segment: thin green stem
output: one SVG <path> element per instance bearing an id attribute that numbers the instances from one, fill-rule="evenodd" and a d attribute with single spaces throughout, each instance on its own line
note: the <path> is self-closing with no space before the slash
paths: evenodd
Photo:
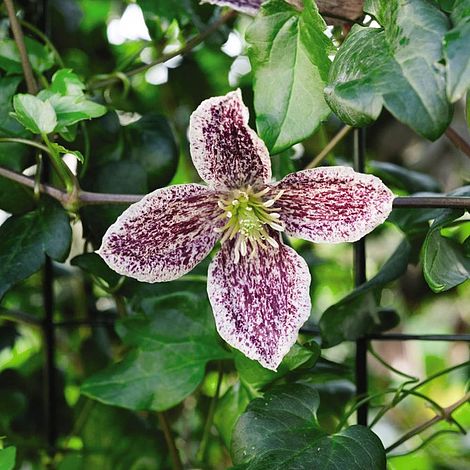
<path id="1" fill-rule="evenodd" d="M 210 439 L 210 435 L 212 427 L 216 409 L 217 404 L 220 392 L 223 376 L 222 362 L 220 360 L 218 363 L 218 377 L 217 381 L 216 390 L 211 400 L 206 421 L 199 449 L 197 453 L 197 458 L 198 462 L 205 462 L 208 444 Z"/>
<path id="2" fill-rule="evenodd" d="M 11 310 L 0 307 L 0 319 L 6 320 L 14 322 L 19 323 L 40 327 L 42 323 L 41 320 L 34 316 L 17 310 Z"/>
<path id="3" fill-rule="evenodd" d="M 398 447 L 413 437 L 419 434 L 424 431 L 438 422 L 445 420 L 449 421 L 452 416 L 452 413 L 462 406 L 470 401 L 470 392 L 467 392 L 462 398 L 452 405 L 443 409 L 443 413 L 440 414 L 427 421 L 426 421 L 412 429 L 391 445 L 385 449 L 386 453 L 387 453 Z"/>
<path id="4" fill-rule="evenodd" d="M 172 462 L 172 466 L 173 470 L 183 470 L 183 467 L 180 456 L 173 437 L 170 426 L 165 413 L 163 412 L 159 412 L 157 413 L 159 420 L 160 426 L 164 434 L 165 440 L 167 444 L 170 454 Z"/>
<path id="5" fill-rule="evenodd" d="M 390 403 L 382 408 L 377 414 L 369 425 L 370 429 L 390 410 L 396 406 L 404 399 L 410 394 L 411 394 L 426 384 L 435 379 L 441 376 L 463 367 L 470 365 L 470 361 L 466 361 L 466 362 L 458 364 L 440 371 L 430 376 L 424 380 L 420 382 L 411 388 L 407 390 L 402 390 L 399 396 Z"/>
<path id="6" fill-rule="evenodd" d="M 30 23 L 24 20 L 20 20 L 20 24 L 24 27 L 32 32 L 45 43 L 46 46 L 51 50 L 55 57 L 57 64 L 62 68 L 66 68 L 62 58 L 60 54 L 50 39 L 40 30 Z"/>
<path id="7" fill-rule="evenodd" d="M 353 128 L 350 126 L 345 125 L 331 140 L 319 154 L 304 168 L 306 169 L 310 169 L 315 167 L 319 165 L 337 145 L 346 137 Z"/>
<path id="8" fill-rule="evenodd" d="M 26 145 L 37 148 L 49 154 L 50 154 L 50 152 L 49 148 L 44 145 L 40 143 L 35 141 L 22 138 L 5 137 L 1 137 L 0 139 L 0 143 L 18 143 Z"/>
<path id="9" fill-rule="evenodd" d="M 187 42 L 185 46 L 173 52 L 161 56 L 161 57 L 150 63 L 139 66 L 125 73 L 126 77 L 130 77 L 146 71 L 150 68 L 161 63 L 163 63 L 177 56 L 186 54 L 192 50 L 198 45 L 202 43 L 206 38 L 212 34 L 228 21 L 235 17 L 236 13 L 231 11 L 224 15 L 212 24 L 204 31 Z M 113 73 L 103 79 L 94 80 L 90 81 L 88 88 L 92 90 L 100 88 L 107 88 L 122 80 L 116 73 Z"/>
<path id="10" fill-rule="evenodd" d="M 62 159 L 57 151 L 52 145 L 46 133 L 41 134 L 41 135 L 46 145 L 49 150 L 49 155 L 51 156 L 51 160 L 54 167 L 59 176 L 62 180 L 65 186 L 67 194 L 75 193 L 78 189 L 78 185 L 75 176 L 68 167 Z"/>
<path id="11" fill-rule="evenodd" d="M 427 438 L 419 445 L 411 450 L 410 451 L 398 454 L 388 455 L 387 457 L 388 459 L 407 456 L 412 454 L 418 451 L 424 447 L 430 442 L 439 436 L 445 434 L 462 434 L 458 431 L 450 430 L 441 430 L 436 432 Z"/>
<path id="12" fill-rule="evenodd" d="M 418 383 L 419 379 L 418 378 L 407 374 L 395 368 L 389 364 L 375 351 L 371 345 L 369 345 L 368 349 L 370 354 L 381 364 L 386 368 L 392 372 L 398 375 L 406 378 L 411 380 Z"/>

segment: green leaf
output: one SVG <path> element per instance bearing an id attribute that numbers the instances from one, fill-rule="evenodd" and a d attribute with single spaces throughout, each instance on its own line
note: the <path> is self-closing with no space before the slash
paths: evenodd
<path id="1" fill-rule="evenodd" d="M 423 245 L 423 270 L 426 281 L 432 290 L 437 293 L 446 291 L 470 279 L 470 258 L 465 252 L 463 246 L 454 240 L 441 235 L 439 230 L 432 228 Z"/>
<path id="2" fill-rule="evenodd" d="M 383 106 L 400 121 L 406 124 L 422 136 L 434 140 L 442 134 L 449 124 L 452 116 L 452 108 L 448 102 L 446 94 L 445 69 L 439 62 L 443 59 L 442 41 L 449 27 L 449 21 L 446 15 L 431 3 L 424 0 L 408 2 L 397 0 L 376 0 L 366 2 L 365 9 L 376 17 L 385 29 L 365 28 L 355 25 L 339 50 L 330 69 L 329 82 L 325 90 L 326 98 L 333 111 L 347 124 L 359 127 L 369 124 L 378 118 Z"/>
<path id="3" fill-rule="evenodd" d="M 291 371 L 303 366 L 312 366 L 318 358 L 320 354 L 320 347 L 315 343 L 309 343 L 307 347 L 295 344 L 284 358 L 277 371 L 275 372 L 262 367 L 259 363 L 248 358 L 243 354 L 238 351 L 234 350 L 235 365 L 240 377 L 241 382 L 251 390 L 260 390 L 270 383 L 284 376 Z"/>
<path id="4" fill-rule="evenodd" d="M 20 184 L 6 178 L 0 177 L 0 209 L 12 214 L 20 214 L 34 209 L 35 203 L 33 192 L 28 188 Z"/>
<path id="5" fill-rule="evenodd" d="M 65 96 L 82 96 L 85 94 L 83 92 L 86 88 L 85 84 L 81 81 L 79 77 L 70 69 L 60 69 L 53 75 L 51 83 L 49 90 L 60 95 Z"/>
<path id="6" fill-rule="evenodd" d="M 58 126 L 57 124 L 58 131 L 62 131 L 67 127 L 72 125 L 82 120 L 96 118 L 104 115 L 107 111 L 105 106 L 86 99 L 85 95 L 80 96 L 64 96 L 44 90 L 38 94 L 38 97 L 51 104 L 57 116 Z"/>
<path id="7" fill-rule="evenodd" d="M 75 257 L 70 261 L 71 265 L 76 266 L 88 273 L 104 280 L 111 289 L 118 284 L 122 277 L 114 271 L 110 269 L 101 257 L 95 253 L 84 253 L 86 254 L 79 255 Z"/>
<path id="8" fill-rule="evenodd" d="M 218 400 L 214 419 L 214 423 L 224 442 L 227 448 L 230 448 L 233 430 L 237 420 L 244 411 L 251 400 L 252 396 L 248 389 L 239 382 L 237 382 L 225 393 L 223 397 Z"/>
<path id="9" fill-rule="evenodd" d="M 322 316 L 319 323 L 322 337 L 324 342 L 323 347 L 330 347 L 336 345 L 345 340 L 354 340 L 367 334 L 392 328 L 398 323 L 398 316 L 393 312 L 379 310 L 379 305 L 381 293 L 386 284 L 398 278 L 406 271 L 411 251 L 409 243 L 405 238 L 392 255 L 373 278 L 359 287 L 339 302 L 328 308 Z"/>
<path id="10" fill-rule="evenodd" d="M 232 444 L 232 455 L 235 464 L 240 464 L 239 469 L 250 470 L 304 469 L 311 468 L 327 470 L 385 470 L 386 466 L 385 452 L 382 443 L 374 433 L 365 427 L 354 426 L 330 436 L 319 426 L 316 415 L 319 405 L 318 393 L 308 385 L 294 384 L 277 388 L 260 399 L 256 399 L 249 404 L 247 410 L 240 418 L 235 427 Z"/>
<path id="11" fill-rule="evenodd" d="M 82 386 L 82 393 L 104 403 L 136 410 L 155 410 L 160 411 L 173 407 L 194 391 L 204 378 L 205 367 L 208 361 L 230 358 L 230 354 L 220 346 L 215 332 L 212 315 L 208 304 L 189 294 L 175 294 L 163 298 L 145 299 L 142 303 L 145 316 L 127 318 L 117 325 L 117 332 L 125 343 L 132 347 L 132 351 L 120 362 L 89 378 Z"/>
<path id="12" fill-rule="evenodd" d="M 64 261 L 70 249 L 71 237 L 71 230 L 68 215 L 59 204 L 54 201 L 43 198 L 40 205 L 36 210 L 20 216 L 11 216 L 0 228 L 0 298 L 14 284 L 28 277 L 43 266 L 46 254 L 57 261 Z"/>
<path id="13" fill-rule="evenodd" d="M 54 54 L 47 47 L 32 39 L 26 36 L 24 39 L 30 62 L 34 71 L 41 73 L 46 71 L 54 65 Z M 4 70 L 8 73 L 16 73 L 21 74 L 23 73 L 20 55 L 16 44 L 13 39 L 5 38 L 0 41 L 0 68 Z"/>
<path id="14" fill-rule="evenodd" d="M 470 52 L 469 48 L 470 40 L 470 0 L 455 0 L 450 16 L 452 23 L 454 27 L 444 36 L 444 56 L 446 60 L 447 82 L 447 94 L 450 101 L 454 102 L 460 99 L 467 91 L 470 87 Z"/>
<path id="15" fill-rule="evenodd" d="M 177 169 L 179 152 L 172 130 L 166 118 L 156 113 L 147 113 L 138 121 L 124 128 L 128 138 L 126 150 L 124 153 L 125 157 L 140 163 L 146 171 L 148 180 L 148 185 L 150 190 L 165 186 L 171 181 Z"/>
<path id="16" fill-rule="evenodd" d="M 16 448 L 14 447 L 7 447 L 9 448 L 1 449 L 0 452 L 0 470 L 13 470 L 15 465 L 16 459 Z"/>
<path id="17" fill-rule="evenodd" d="M 65 154 L 71 154 L 75 156 L 79 162 L 84 163 L 84 158 L 81 152 L 80 151 L 72 150 L 67 149 L 61 145 L 56 143 L 51 143 L 51 145 L 58 153 Z"/>
<path id="18" fill-rule="evenodd" d="M 435 292 L 444 292 L 464 282 L 470 278 L 470 259 L 467 255 L 465 247 L 465 242 L 462 244 L 450 238 L 445 237 L 441 234 L 441 230 L 463 215 L 464 211 L 460 210 L 446 209 L 441 209 L 436 215 L 424 242 L 421 257 L 424 276 L 431 289 Z M 465 186 L 449 193 L 448 196 L 470 196 L 470 186 Z"/>
<path id="19" fill-rule="evenodd" d="M 419 172 L 388 162 L 370 161 L 368 165 L 370 172 L 382 179 L 387 186 L 392 186 L 406 191 L 410 194 L 420 192 L 440 192 L 441 188 L 439 182 L 434 178 L 424 173 Z"/>
<path id="20" fill-rule="evenodd" d="M 302 13 L 283 0 L 270 0 L 264 4 L 246 34 L 246 40 L 250 46 L 249 55 L 254 73 L 254 102 L 256 113 L 256 122 L 258 131 L 271 153 L 277 153 L 310 136 L 330 112 L 322 94 L 330 65 L 328 54 L 333 45 L 323 32 L 326 26 L 313 0 L 305 0 Z"/>
<path id="21" fill-rule="evenodd" d="M 27 94 L 19 94 L 14 96 L 13 101 L 13 106 L 15 111 L 12 115 L 27 129 L 36 134 L 49 134 L 56 128 L 57 122 L 57 117 L 53 107 L 49 101 L 43 101 L 35 96 Z"/>

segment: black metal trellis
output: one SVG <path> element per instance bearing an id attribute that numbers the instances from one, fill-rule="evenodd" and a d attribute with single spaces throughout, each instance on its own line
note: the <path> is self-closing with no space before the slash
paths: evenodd
<path id="1" fill-rule="evenodd" d="M 470 334 L 435 334 L 413 335 L 396 333 L 382 334 L 371 334 L 357 340 L 356 345 L 355 368 L 356 390 L 356 397 L 362 397 L 368 394 L 367 355 L 369 341 L 407 341 L 411 340 L 422 341 L 457 341 L 470 342 Z M 394 207 L 413 208 L 421 209 L 434 207 L 458 209 L 469 209 L 468 203 L 457 197 L 409 197 L 405 198 L 395 198 Z M 354 283 L 356 287 L 366 282 L 366 243 L 365 237 L 354 244 Z M 366 152 L 366 129 L 354 129 L 354 150 L 353 157 L 355 170 L 359 172 L 365 172 Z M 357 414 L 357 424 L 368 426 L 368 404 L 367 402 L 358 407 Z"/>

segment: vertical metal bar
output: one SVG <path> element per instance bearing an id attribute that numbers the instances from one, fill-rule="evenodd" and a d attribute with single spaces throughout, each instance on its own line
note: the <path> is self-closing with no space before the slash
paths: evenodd
<path id="1" fill-rule="evenodd" d="M 56 421 L 56 373 L 55 354 L 56 346 L 53 317 L 54 311 L 53 278 L 53 268 L 51 259 L 46 256 L 43 279 L 43 287 L 44 311 L 43 329 L 45 348 L 44 377 L 44 397 L 46 438 L 48 446 L 48 452 L 53 456 L 55 447 L 57 435 Z"/>
<path id="2" fill-rule="evenodd" d="M 356 381 L 356 395 L 363 396 L 367 394 L 368 388 L 367 359 L 367 339 L 361 338 L 356 341 L 355 373 Z M 365 239 L 363 238 L 355 243 L 353 248 L 354 258 L 354 282 L 356 287 L 366 282 L 366 254 Z M 354 167 L 357 172 L 365 172 L 365 164 L 366 142 L 365 129 L 354 129 Z M 357 417 L 358 424 L 367 425 L 368 417 L 368 406 L 365 404 L 358 408 Z"/>

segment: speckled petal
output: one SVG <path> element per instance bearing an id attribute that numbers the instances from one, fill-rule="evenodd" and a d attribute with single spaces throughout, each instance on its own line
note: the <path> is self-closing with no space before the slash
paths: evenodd
<path id="1" fill-rule="evenodd" d="M 213 230 L 221 221 L 216 222 L 214 215 L 217 211 L 215 194 L 204 186 L 193 184 L 185 184 L 159 189 L 147 195 L 140 201 L 130 206 L 107 231 L 103 238 L 102 244 L 98 252 L 108 265 L 120 274 L 147 282 L 159 282 L 173 280 L 185 274 L 206 257 L 221 236 Z"/>
<path id="2" fill-rule="evenodd" d="M 271 178 L 271 165 L 268 151 L 264 143 L 248 125 L 249 113 L 242 100 L 240 89 L 223 96 L 204 100 L 192 115 L 190 120 L 189 137 L 193 162 L 200 175 L 210 186 L 220 188 L 239 188 L 247 184 L 268 183 Z"/>
<path id="3" fill-rule="evenodd" d="M 261 5 L 264 0 L 201 0 L 201 3 L 208 3 L 221 6 L 227 6 L 235 10 L 251 15 L 255 15 L 259 9 Z"/>
<path id="4" fill-rule="evenodd" d="M 248 357 L 258 361 L 266 368 L 275 370 L 297 339 L 299 329 L 309 317 L 311 308 L 309 293 L 310 275 L 306 262 L 291 248 L 281 244 L 278 249 L 271 247 L 259 251 L 257 257 L 241 256 L 239 263 L 234 262 L 233 244 L 226 242 L 210 264 L 208 276 L 208 293 L 214 314 L 218 332 L 227 343 L 243 352 Z"/>
<path id="5" fill-rule="evenodd" d="M 292 236 L 316 242 L 324 242 L 333 243 L 357 241 L 385 221 L 392 209 L 393 193 L 375 176 L 358 173 L 347 167 L 322 167 L 303 171 L 287 175 L 276 187 L 285 191 L 276 204 L 281 210 L 281 219 L 285 225 L 286 233 Z"/>

